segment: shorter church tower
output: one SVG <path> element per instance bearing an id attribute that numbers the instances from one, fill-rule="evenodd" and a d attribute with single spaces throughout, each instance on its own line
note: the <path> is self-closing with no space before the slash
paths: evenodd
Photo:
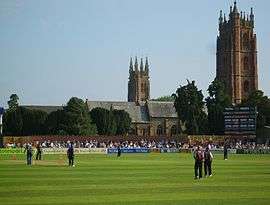
<path id="1" fill-rule="evenodd" d="M 138 61 L 136 56 L 134 66 L 133 63 L 132 58 L 130 58 L 129 74 L 128 91 L 128 102 L 135 102 L 137 103 L 144 102 L 150 99 L 150 91 L 149 72 L 149 67 L 148 58 L 146 58 L 145 65 L 144 65 L 142 57 L 140 62 L 140 66 L 138 65 Z"/>

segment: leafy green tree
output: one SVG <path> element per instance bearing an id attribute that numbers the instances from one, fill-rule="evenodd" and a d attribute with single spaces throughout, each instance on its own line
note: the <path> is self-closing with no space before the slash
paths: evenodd
<path id="1" fill-rule="evenodd" d="M 112 107 L 111 106 L 108 114 L 108 119 L 107 123 L 108 121 L 107 134 L 110 135 L 115 135 L 117 130 L 117 126 L 115 118 Z"/>
<path id="2" fill-rule="evenodd" d="M 162 96 L 155 99 L 151 99 L 154 101 L 163 101 L 170 102 L 174 102 L 174 100 L 175 100 L 173 96 L 167 95 L 169 96 Z"/>
<path id="3" fill-rule="evenodd" d="M 173 94 L 174 100 L 175 98 L 174 105 L 179 118 L 180 119 L 184 122 L 185 122 L 186 128 L 186 132 L 189 134 L 199 134 L 201 130 L 205 130 L 207 128 L 201 127 L 206 125 L 205 118 L 204 107 L 204 103 L 203 101 L 204 97 L 201 90 L 198 90 L 197 86 L 195 85 L 195 81 L 190 82 L 188 81 L 187 85 L 183 86 L 181 86 L 177 89 L 175 94 Z"/>
<path id="4" fill-rule="evenodd" d="M 96 107 L 98 108 L 95 108 L 90 111 L 90 115 L 93 120 L 93 121 L 96 125 L 98 134 L 101 135 L 105 135 L 107 131 L 107 120 L 109 119 L 106 119 L 109 113 L 108 113 L 109 111 L 103 108 Z"/>
<path id="5" fill-rule="evenodd" d="M 14 110 L 18 108 L 19 104 L 18 102 L 19 98 L 17 95 L 18 94 L 13 94 L 10 96 L 10 100 L 8 102 L 9 110 Z"/>
<path id="6" fill-rule="evenodd" d="M 20 110 L 22 116 L 23 122 L 22 135 L 36 135 L 45 134 L 45 126 L 44 128 L 46 118 L 48 114 L 46 112 L 39 110 L 32 110 L 22 107 L 17 108 Z"/>
<path id="7" fill-rule="evenodd" d="M 131 123 L 131 119 L 129 115 L 126 111 L 122 110 L 113 110 L 113 114 L 116 122 L 116 128 L 117 126 L 116 133 L 118 135 L 120 135 L 127 134 L 130 128 Z"/>
<path id="8" fill-rule="evenodd" d="M 209 85 L 208 90 L 209 95 L 206 99 L 206 103 L 208 111 L 208 116 L 209 132 L 212 134 L 224 134 L 224 118 L 223 113 L 225 108 L 231 106 L 231 102 L 230 97 L 226 92 L 224 84 L 216 79 Z"/>
<path id="9" fill-rule="evenodd" d="M 114 117 L 112 108 L 109 110 L 102 108 L 98 108 L 95 108 L 90 111 L 90 115 L 97 127 L 98 134 L 101 135 L 113 135 L 115 134 L 117 129 L 116 122 Z"/>
<path id="10" fill-rule="evenodd" d="M 258 114 L 257 119 L 257 127 L 258 129 L 262 128 L 267 125 L 269 126 L 270 124 L 270 99 L 266 96 L 265 96 L 263 91 L 259 90 L 252 92 L 251 94 L 247 99 L 242 102 L 242 106 L 250 106 L 257 107 Z"/>
<path id="11" fill-rule="evenodd" d="M 93 124 L 89 115 L 87 106 L 82 99 L 76 98 L 77 97 L 73 97 L 68 101 L 67 106 L 64 107 L 65 117 L 63 124 L 64 131 L 71 135 L 91 135 L 96 134 L 96 126 Z"/>
<path id="12" fill-rule="evenodd" d="M 47 134 L 62 135 L 64 135 L 69 134 L 64 130 L 64 126 L 63 123 L 65 118 L 65 114 L 64 110 L 56 110 L 58 111 L 51 112 L 47 117 L 45 123 L 45 129 Z"/>
<path id="13" fill-rule="evenodd" d="M 4 114 L 3 117 L 3 131 L 4 135 L 11 136 L 18 136 L 22 134 L 23 124 L 23 120 L 22 115 L 19 109 L 16 109 L 12 110 L 8 109 Z"/>

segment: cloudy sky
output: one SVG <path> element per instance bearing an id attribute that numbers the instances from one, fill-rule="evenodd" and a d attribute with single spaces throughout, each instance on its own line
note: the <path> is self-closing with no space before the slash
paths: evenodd
<path id="1" fill-rule="evenodd" d="M 130 56 L 149 57 L 150 64 L 151 98 L 173 93 L 180 84 L 186 84 L 186 79 L 195 80 L 199 88 L 205 92 L 208 86 L 215 76 L 215 51 L 219 10 L 223 10 L 228 14 L 229 6 L 233 4 L 233 0 L 189 0 L 72 0 L 0 0 L 0 105 L 5 106 L 10 94 L 17 93 L 21 104 L 33 104 L 60 105 L 66 103 L 69 98 L 73 96 L 91 100 L 110 100 L 125 101 L 127 97 L 128 69 Z M 270 28 L 269 24 L 270 14 L 270 0 L 238 0 L 238 8 L 249 13 L 250 7 L 254 7 L 256 22 L 256 31 L 258 38 L 259 86 L 266 94 L 270 96 Z"/>

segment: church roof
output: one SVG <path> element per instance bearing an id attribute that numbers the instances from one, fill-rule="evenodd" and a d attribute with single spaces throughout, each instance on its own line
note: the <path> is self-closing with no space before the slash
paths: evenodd
<path id="1" fill-rule="evenodd" d="M 87 104 L 90 111 L 93 109 L 98 107 L 103 108 L 109 110 L 112 106 L 112 109 L 119 110 L 124 110 L 129 114 L 131 118 L 133 123 L 149 123 L 149 119 L 147 109 L 145 105 L 136 105 L 135 102 L 124 102 L 106 101 L 87 101 Z"/>
<path id="2" fill-rule="evenodd" d="M 20 107 L 22 107 L 32 110 L 40 110 L 45 112 L 49 114 L 52 112 L 59 110 L 62 110 L 63 108 L 63 106 L 50 106 L 34 105 L 23 105 Z"/>
<path id="3" fill-rule="evenodd" d="M 149 112 L 149 116 L 155 118 L 176 118 L 178 117 L 174 106 L 174 102 L 170 102 L 152 101 L 148 101 L 147 103 Z"/>

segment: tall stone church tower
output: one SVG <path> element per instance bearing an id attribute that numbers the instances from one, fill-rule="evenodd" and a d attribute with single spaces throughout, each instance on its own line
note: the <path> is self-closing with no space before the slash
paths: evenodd
<path id="1" fill-rule="evenodd" d="M 150 91 L 149 72 L 149 67 L 148 60 L 146 57 L 145 66 L 143 64 L 143 59 L 141 59 L 140 66 L 139 68 L 137 57 L 136 56 L 134 66 L 131 57 L 130 61 L 129 72 L 128 93 L 128 102 L 134 102 L 138 103 L 147 101 L 150 97 Z"/>
<path id="2" fill-rule="evenodd" d="M 219 34 L 217 38 L 216 74 L 217 79 L 225 83 L 226 88 L 232 99 L 232 103 L 237 104 L 241 103 L 242 100 L 247 98 L 252 92 L 258 89 L 257 47 L 256 36 L 254 32 L 254 16 L 252 7 L 251 9 L 251 13 L 246 15 L 245 12 L 238 12 L 237 4 L 235 0 L 234 7 L 230 7 L 230 12 L 228 21 L 226 18 L 226 15 L 223 16 L 222 11 L 220 11 L 219 26 Z"/>

